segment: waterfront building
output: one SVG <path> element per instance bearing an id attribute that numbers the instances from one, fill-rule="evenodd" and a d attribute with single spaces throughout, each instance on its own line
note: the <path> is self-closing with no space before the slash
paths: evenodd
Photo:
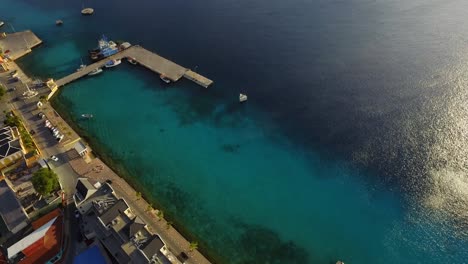
<path id="1" fill-rule="evenodd" d="M 17 198 L 15 194 L 11 188 L 10 188 L 5 180 L 0 180 L 0 201 L 2 202 L 2 206 L 0 206 L 0 215 L 2 220 L 4 224 L 0 224 L 0 237 L 8 237 L 13 234 L 17 233 L 28 225 L 29 220 L 27 215 Z"/>
<path id="2" fill-rule="evenodd" d="M 93 185 L 87 178 L 79 178 L 76 187 L 76 192 L 74 196 L 75 203 L 81 216 L 81 221 L 80 228 L 83 235 L 87 240 L 95 239 L 99 240 L 101 245 L 110 253 L 108 256 L 113 262 L 120 263 L 180 263 L 169 251 L 166 247 L 162 239 L 157 235 L 150 232 L 148 225 L 138 216 L 132 210 L 124 199 L 117 197 L 111 186 L 107 183 L 101 186 L 99 183 Z"/>
<path id="3" fill-rule="evenodd" d="M 24 157 L 24 148 L 21 141 L 18 129 L 15 127 L 11 127 L 7 126 L 0 129 L 0 170 L 14 163 L 20 159 Z"/>
<path id="4" fill-rule="evenodd" d="M 3 245 L 5 251 L 4 254 L 10 263 L 28 264 L 29 263 L 56 263 L 62 256 L 62 251 L 63 217 L 61 209 L 55 209 L 55 210 L 38 219 L 31 224 L 31 230 L 30 230 L 21 236 L 10 239 L 11 243 L 7 243 Z"/>

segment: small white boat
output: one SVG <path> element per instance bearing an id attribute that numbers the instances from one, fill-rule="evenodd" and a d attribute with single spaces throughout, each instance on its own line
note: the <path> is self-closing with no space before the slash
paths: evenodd
<path id="1" fill-rule="evenodd" d="M 102 72 L 103 72 L 102 68 L 97 68 L 95 69 L 88 74 L 90 76 L 96 75 Z"/>
<path id="2" fill-rule="evenodd" d="M 83 10 L 82 8 L 81 14 L 84 15 L 92 15 L 94 13 L 94 9 L 92 8 L 84 8 Z"/>
<path id="3" fill-rule="evenodd" d="M 135 65 L 138 63 L 136 59 L 134 58 L 127 57 L 127 61 L 132 64 Z"/>
<path id="4" fill-rule="evenodd" d="M 2 21 L 0 21 L 0 27 L 4 25 L 4 22 Z"/>
<path id="5" fill-rule="evenodd" d="M 121 62 L 121 60 L 119 59 L 115 60 L 111 60 L 107 62 L 104 66 L 107 68 L 115 67 L 116 66 L 120 64 Z"/>
<path id="6" fill-rule="evenodd" d="M 248 98 L 247 95 L 241 93 L 239 96 L 239 102 L 242 102 L 240 103 L 247 101 Z"/>
<path id="7" fill-rule="evenodd" d="M 56 24 L 57 26 L 61 26 L 63 23 L 63 21 L 61 20 L 56 20 Z"/>
<path id="8" fill-rule="evenodd" d="M 93 118 L 93 115 L 91 114 L 82 114 L 81 116 L 84 118 L 89 119 Z"/>
<path id="9" fill-rule="evenodd" d="M 168 84 L 172 81 L 164 75 L 162 74 L 161 73 L 160 78 L 161 80 Z"/>
<path id="10" fill-rule="evenodd" d="M 82 71 L 86 66 L 87 65 L 81 64 L 79 68 L 78 67 L 77 72 Z"/>

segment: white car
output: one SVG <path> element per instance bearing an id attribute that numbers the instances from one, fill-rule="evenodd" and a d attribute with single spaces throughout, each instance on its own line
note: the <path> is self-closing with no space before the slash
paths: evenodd
<path id="1" fill-rule="evenodd" d="M 52 160 L 57 162 L 59 160 L 58 157 L 57 157 L 54 155 L 50 157 Z"/>

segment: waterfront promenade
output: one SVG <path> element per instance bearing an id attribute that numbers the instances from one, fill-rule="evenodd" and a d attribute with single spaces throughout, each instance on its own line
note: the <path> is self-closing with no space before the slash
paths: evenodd
<path id="1" fill-rule="evenodd" d="M 95 69 L 103 67 L 108 61 L 115 59 L 121 59 L 129 57 L 135 59 L 139 64 L 152 71 L 158 74 L 162 74 L 173 82 L 177 81 L 184 77 L 206 88 L 211 85 L 213 81 L 205 77 L 179 65 L 139 46 L 132 46 L 120 52 L 90 65 L 79 71 L 75 72 L 56 81 L 57 86 L 59 87 L 63 86 L 80 78 L 85 76 Z"/>

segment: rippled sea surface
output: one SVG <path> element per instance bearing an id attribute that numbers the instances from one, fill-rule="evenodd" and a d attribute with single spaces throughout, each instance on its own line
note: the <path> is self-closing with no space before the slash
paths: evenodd
<path id="1" fill-rule="evenodd" d="M 66 86 L 54 100 L 61 112 L 74 122 L 96 151 L 143 192 L 188 237 L 199 242 L 201 250 L 214 261 L 224 263 L 334 263 L 339 259 L 349 263 L 464 263 L 468 257 L 468 69 L 468 3 L 460 0 L 324 1 L 320 0 L 266 1 L 146 1 L 86 1 L 82 3 L 61 1 L 1 0 L 0 20 L 7 22 L 1 30 L 33 30 L 46 43 L 18 62 L 33 76 L 59 78 L 74 71 L 101 34 L 143 46 L 186 67 L 191 68 L 215 81 L 212 87 L 204 89 L 186 80 L 167 86 L 155 75 L 142 68 L 125 63 L 98 76 L 84 79 Z M 93 16 L 83 17 L 79 14 L 82 4 L 96 8 Z M 249 95 L 249 101 L 242 105 L 237 102 L 239 92 Z M 88 122 L 77 118 L 83 113 L 91 113 L 96 117 Z M 64 21 L 62 28 L 54 25 L 56 18 Z"/>

